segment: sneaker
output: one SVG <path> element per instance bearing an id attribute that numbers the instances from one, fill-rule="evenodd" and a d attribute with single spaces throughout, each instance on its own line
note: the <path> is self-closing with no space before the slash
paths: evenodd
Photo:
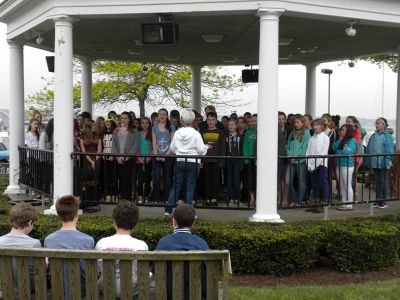
<path id="1" fill-rule="evenodd" d="M 217 199 L 214 198 L 210 200 L 210 206 L 218 206 L 218 202 Z"/>
<path id="2" fill-rule="evenodd" d="M 386 203 L 385 202 L 381 202 L 380 204 L 379 202 L 378 208 L 383 209 L 383 208 L 387 208 L 388 207 Z"/>
<path id="3" fill-rule="evenodd" d="M 324 208 L 320 207 L 315 207 L 312 211 L 312 213 L 324 213 Z"/>
<path id="4" fill-rule="evenodd" d="M 235 204 L 234 200 L 232 198 L 229 202 L 229 206 L 234 206 Z"/>
<path id="5" fill-rule="evenodd" d="M 316 207 L 310 207 L 306 209 L 305 208 L 305 212 L 314 212 L 314 211 Z"/>
<path id="6" fill-rule="evenodd" d="M 171 217 L 171 214 L 167 212 L 164 212 L 164 217 Z"/>
<path id="7" fill-rule="evenodd" d="M 143 202 L 143 197 L 142 196 L 138 196 L 138 204 L 142 204 Z"/>
<path id="8" fill-rule="evenodd" d="M 184 201 L 182 200 L 178 200 L 176 203 L 177 206 L 184 204 Z"/>
<path id="9" fill-rule="evenodd" d="M 112 203 L 112 196 L 106 196 L 105 201 L 107 203 Z"/>
<path id="10" fill-rule="evenodd" d="M 336 207 L 337 210 L 342 211 L 349 211 L 353 210 L 353 207 L 345 205 L 340 205 Z"/>
<path id="11" fill-rule="evenodd" d="M 374 202 L 373 205 L 374 208 L 379 208 L 379 204 L 376 202 Z"/>

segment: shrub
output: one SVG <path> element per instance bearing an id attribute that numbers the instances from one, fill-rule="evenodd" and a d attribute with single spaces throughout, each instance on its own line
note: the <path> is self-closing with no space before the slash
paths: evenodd
<path id="1" fill-rule="evenodd" d="M 394 264 L 398 260 L 399 252 L 399 228 L 391 224 L 387 224 L 383 227 L 369 226 L 365 224 L 359 224 L 359 226 L 343 226 L 331 227 L 327 235 L 326 251 L 333 261 L 336 269 L 345 272 L 364 272 L 370 270 L 380 269 Z"/>
<path id="2" fill-rule="evenodd" d="M 306 270 L 316 266 L 330 266 L 344 272 L 362 272 L 379 269 L 393 264 L 398 261 L 400 246 L 400 213 L 390 216 L 348 219 L 344 220 L 295 222 L 284 224 L 273 224 L 234 222 L 228 222 L 196 221 L 192 231 L 207 240 L 211 249 L 228 249 L 231 253 L 232 268 L 235 273 L 247 274 L 251 273 L 260 274 L 287 275 Z M 147 242 L 150 249 L 154 250 L 160 238 L 172 232 L 171 220 L 162 218 L 141 218 L 132 235 Z M 91 217 L 83 216 L 78 223 L 78 229 L 94 237 L 96 241 L 103 237 L 112 235 L 115 231 L 111 217 Z M 60 228 L 60 220 L 55 216 L 40 216 L 35 224 L 32 236 L 39 239 L 43 242 L 45 237 L 52 232 Z M 10 231 L 7 216 L 0 216 L 0 234 L 4 234 Z"/>
<path id="3" fill-rule="evenodd" d="M 3 193 L 3 192 L 7 187 L 9 180 L 8 182 L 8 177 L 4 175 L 0 175 L 0 215 L 7 215 L 10 209 L 10 205 L 9 205 L 7 196 L 4 194 Z"/>

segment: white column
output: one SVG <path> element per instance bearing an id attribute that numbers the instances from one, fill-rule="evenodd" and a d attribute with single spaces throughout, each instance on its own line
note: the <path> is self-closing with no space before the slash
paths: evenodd
<path id="1" fill-rule="evenodd" d="M 201 66 L 196 65 L 192 65 L 191 67 L 192 73 L 192 92 L 191 97 L 192 95 L 191 102 L 191 107 L 198 112 L 201 113 Z"/>
<path id="2" fill-rule="evenodd" d="M 310 114 L 314 119 L 316 116 L 316 68 L 317 64 L 308 64 L 310 65 L 306 65 L 306 90 L 305 109 L 305 113 L 306 113 Z"/>
<path id="3" fill-rule="evenodd" d="M 266 222 L 284 222 L 277 213 L 277 177 L 278 137 L 277 133 L 278 119 L 278 75 L 279 53 L 279 17 L 283 10 L 269 9 L 260 8 L 257 13 L 260 18 L 259 68 L 258 98 L 257 151 L 257 190 L 256 213 L 250 217 L 249 221 Z"/>
<path id="4" fill-rule="evenodd" d="M 81 61 L 81 66 L 82 70 L 81 77 L 81 112 L 86 111 L 92 114 L 92 64 L 90 60 L 88 59 L 82 58 Z"/>
<path id="5" fill-rule="evenodd" d="M 400 68 L 398 68 L 397 71 L 397 95 L 396 114 L 396 121 L 395 136 L 396 144 L 395 148 L 395 152 L 399 153 L 400 151 Z M 398 66 L 400 66 L 400 48 L 398 48 L 397 51 L 399 56 L 398 57 Z"/>
<path id="6" fill-rule="evenodd" d="M 19 145 L 24 146 L 24 140 L 24 75 L 23 46 L 24 44 L 12 41 L 9 41 L 10 55 L 10 86 L 9 109 L 9 149 L 10 153 L 9 168 L 9 184 L 5 192 L 7 194 L 17 194 L 21 192 L 18 183 L 20 171 L 19 166 L 19 156 L 18 147 Z"/>
<path id="7" fill-rule="evenodd" d="M 72 58 L 73 54 L 73 32 L 72 19 L 66 16 L 61 16 L 54 19 L 55 23 L 55 79 L 54 102 L 54 196 L 54 203 L 62 196 L 73 193 L 73 163 L 70 156 L 73 151 L 73 62 Z M 55 204 L 44 213 L 51 214 L 55 213 Z"/>

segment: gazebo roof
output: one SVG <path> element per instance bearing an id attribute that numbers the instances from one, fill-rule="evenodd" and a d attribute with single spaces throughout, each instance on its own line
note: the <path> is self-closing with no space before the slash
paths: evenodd
<path id="1" fill-rule="evenodd" d="M 95 59 L 129 60 L 144 62 L 214 65 L 235 65 L 258 64 L 259 22 L 256 12 L 259 7 L 273 7 L 286 9 L 280 18 L 280 64 L 304 64 L 345 59 L 361 56 L 395 51 L 400 42 L 400 3 L 396 1 L 340 1 L 336 0 L 268 1 L 222 1 L 205 0 L 201 1 L 181 0 L 167 2 L 162 0 L 132 1 L 123 0 L 117 1 L 108 0 L 96 1 L 82 0 L 78 1 L 20 0 L 8 0 L 0 4 L 0 21 L 8 24 L 8 38 L 24 41 L 27 45 L 51 51 L 54 49 L 54 24 L 52 20 L 55 16 L 63 14 L 76 18 L 74 25 L 74 54 Z M 158 22 L 160 16 L 165 20 L 173 20 L 179 27 L 179 40 L 175 46 L 142 46 L 141 41 L 141 23 Z M 215 34 L 223 36 L 220 43 L 208 43 L 201 37 L 205 34 Z M 358 31 L 355 37 L 348 37 L 344 30 L 353 19 L 357 21 L 354 27 Z M 45 40 L 38 46 L 36 39 L 39 33 Z"/>

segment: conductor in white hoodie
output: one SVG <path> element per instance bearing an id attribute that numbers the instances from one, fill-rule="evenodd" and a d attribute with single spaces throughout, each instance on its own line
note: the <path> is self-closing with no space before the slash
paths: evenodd
<path id="1" fill-rule="evenodd" d="M 201 156 L 206 154 L 211 145 L 205 145 L 199 132 L 196 131 L 192 126 L 193 120 L 196 118 L 194 112 L 190 111 L 184 111 L 181 115 L 181 122 L 183 126 L 175 132 L 175 133 L 170 146 L 171 151 L 178 156 Z M 168 198 L 168 205 L 166 206 L 164 215 L 168 216 L 172 213 L 172 209 L 175 204 L 186 175 L 186 203 L 192 205 L 196 183 L 199 172 L 201 160 L 200 158 L 178 157 L 176 160 L 175 181 Z"/>

